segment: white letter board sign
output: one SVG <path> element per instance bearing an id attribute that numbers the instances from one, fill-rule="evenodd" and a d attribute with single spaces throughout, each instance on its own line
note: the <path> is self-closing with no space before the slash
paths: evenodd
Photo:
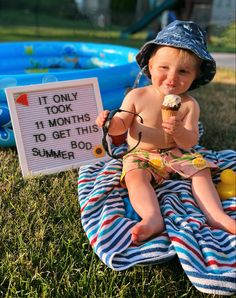
<path id="1" fill-rule="evenodd" d="M 102 132 L 95 122 L 97 115 L 102 109 L 102 105 L 98 83 L 96 78 L 84 79 L 17 87 L 6 88 L 6 91 L 20 163 L 23 176 L 34 176 L 40 174 L 48 174 L 75 168 L 85 164 L 90 164 L 106 158 L 104 149 L 102 145 Z"/>

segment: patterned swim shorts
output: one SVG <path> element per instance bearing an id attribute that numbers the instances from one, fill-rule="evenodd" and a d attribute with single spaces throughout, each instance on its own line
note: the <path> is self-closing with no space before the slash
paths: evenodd
<path id="1" fill-rule="evenodd" d="M 124 186 L 124 178 L 127 173 L 133 170 L 138 169 L 145 169 L 150 172 L 157 183 L 161 183 L 164 179 L 170 179 L 173 174 L 178 174 L 185 179 L 189 178 L 198 172 L 206 168 L 216 169 L 219 167 L 212 162 L 208 161 L 200 154 L 191 149 L 191 151 L 187 151 L 176 148 L 165 150 L 158 150 L 146 151 L 141 149 L 137 149 L 127 154 L 123 158 L 123 168 L 121 178 L 121 182 Z"/>

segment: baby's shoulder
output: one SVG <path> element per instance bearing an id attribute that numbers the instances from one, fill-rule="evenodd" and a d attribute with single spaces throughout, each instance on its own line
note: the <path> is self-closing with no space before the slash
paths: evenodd
<path id="1" fill-rule="evenodd" d="M 128 94 L 128 95 L 133 96 L 144 96 L 148 95 L 151 91 L 152 90 L 149 85 L 147 86 L 141 87 L 132 89 Z"/>
<path id="2" fill-rule="evenodd" d="M 188 94 L 184 94 L 186 95 L 181 96 L 182 105 L 183 104 L 187 106 L 199 106 L 199 105 L 196 99 L 192 96 Z"/>
<path id="3" fill-rule="evenodd" d="M 126 95 L 125 100 L 127 102 L 131 102 L 135 104 L 136 102 L 136 105 L 138 101 L 142 101 L 144 97 L 146 97 L 150 94 L 150 90 L 149 86 L 144 86 L 146 87 L 141 87 L 133 89 Z"/>
<path id="4" fill-rule="evenodd" d="M 181 107 L 182 114 L 186 116 L 189 115 L 195 115 L 199 117 L 200 111 L 200 107 L 196 99 L 193 97 L 189 95 L 185 95 L 187 96 L 183 96 L 181 102 L 182 102 Z"/>

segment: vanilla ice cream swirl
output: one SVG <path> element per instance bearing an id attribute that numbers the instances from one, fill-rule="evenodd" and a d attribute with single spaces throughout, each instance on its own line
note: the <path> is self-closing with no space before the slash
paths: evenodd
<path id="1" fill-rule="evenodd" d="M 162 106 L 166 107 L 167 108 L 179 108 L 181 104 L 181 97 L 177 95 L 173 94 L 169 94 L 164 97 L 164 102 L 163 100 Z"/>

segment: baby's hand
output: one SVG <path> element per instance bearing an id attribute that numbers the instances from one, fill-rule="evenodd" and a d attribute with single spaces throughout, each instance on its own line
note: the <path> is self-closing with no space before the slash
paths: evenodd
<path id="1" fill-rule="evenodd" d="M 109 113 L 109 111 L 107 110 L 105 110 L 101 112 L 96 119 L 96 123 L 99 127 L 103 127 L 103 125 L 104 125 Z"/>
<path id="2" fill-rule="evenodd" d="M 173 136 L 177 135 L 181 133 L 182 125 L 182 121 L 177 117 L 179 116 L 171 116 L 168 121 L 163 122 L 162 125 L 163 128 L 165 132 Z"/>

